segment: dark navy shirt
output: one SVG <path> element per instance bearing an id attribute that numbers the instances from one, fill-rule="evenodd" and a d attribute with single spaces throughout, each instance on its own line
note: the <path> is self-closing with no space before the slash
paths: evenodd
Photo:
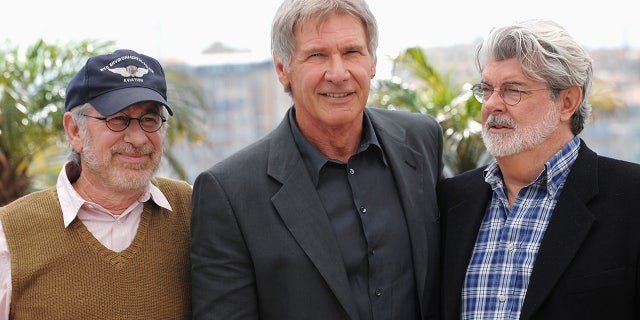
<path id="1" fill-rule="evenodd" d="M 403 209 L 392 173 L 368 116 L 364 115 L 362 137 L 356 153 L 350 157 L 347 163 L 324 156 L 303 136 L 295 120 L 295 109 L 291 108 L 289 118 L 295 142 L 302 155 L 311 178 L 315 185 L 331 224 L 338 243 L 361 320 L 374 319 L 419 319 L 419 311 L 414 274 L 411 245 Z"/>

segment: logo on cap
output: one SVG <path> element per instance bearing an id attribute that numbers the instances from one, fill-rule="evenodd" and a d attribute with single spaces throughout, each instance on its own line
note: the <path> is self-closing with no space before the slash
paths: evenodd
<path id="1" fill-rule="evenodd" d="M 129 65 L 129 66 L 118 68 L 109 68 L 107 67 L 106 69 L 114 73 L 122 75 L 124 77 L 141 77 L 149 72 L 149 69 L 145 68 L 138 68 L 137 66 L 133 65 Z"/>

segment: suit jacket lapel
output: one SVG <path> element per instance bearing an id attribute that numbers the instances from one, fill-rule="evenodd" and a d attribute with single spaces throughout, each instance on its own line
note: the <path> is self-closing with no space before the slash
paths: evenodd
<path id="1" fill-rule="evenodd" d="M 546 299 L 582 244 L 596 218 L 590 212 L 586 203 L 598 193 L 597 166 L 597 155 L 587 147 L 582 140 L 579 155 L 568 177 L 552 216 L 540 247 L 529 283 L 521 314 L 521 319 L 529 319 Z"/>
<path id="2" fill-rule="evenodd" d="M 450 208 L 448 212 L 442 212 L 445 222 L 443 231 L 444 235 L 443 242 L 444 247 L 442 259 L 447 268 L 443 269 L 443 299 L 448 301 L 444 301 L 444 305 L 453 306 L 454 313 L 458 313 L 460 309 L 460 298 L 469 261 L 473 251 L 480 226 L 491 198 L 492 191 L 489 185 L 483 181 L 483 168 L 474 171 L 467 179 L 464 185 L 456 190 L 472 196 L 467 196 L 457 205 Z"/>
<path id="3" fill-rule="evenodd" d="M 289 230 L 323 277 L 335 295 L 349 315 L 351 319 L 358 319 L 358 317 L 344 265 L 339 263 L 342 259 L 337 241 L 327 215 L 293 139 L 287 117 L 274 132 L 270 147 L 267 173 L 275 179 L 282 183 L 282 187 L 272 198 L 272 203 Z"/>

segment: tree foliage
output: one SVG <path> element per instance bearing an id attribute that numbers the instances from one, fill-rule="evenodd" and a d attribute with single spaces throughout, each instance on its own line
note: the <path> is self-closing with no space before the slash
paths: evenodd
<path id="1" fill-rule="evenodd" d="M 103 43 L 83 41 L 62 47 L 39 40 L 26 48 L 6 42 L 0 51 L 0 204 L 5 204 L 30 191 L 31 183 L 30 166 L 37 154 L 60 147 L 63 140 L 61 112 L 64 108 L 66 85 L 88 57 L 100 52 L 111 45 L 108 41 Z"/>
<path id="2" fill-rule="evenodd" d="M 372 91 L 371 106 L 392 109 L 401 109 L 428 114 L 434 117 L 443 127 L 444 135 L 444 149 L 445 175 L 453 175 L 474 168 L 485 163 L 490 159 L 482 142 L 480 118 L 481 104 L 471 95 L 470 84 L 451 84 L 450 72 L 442 73 L 431 64 L 421 48 L 415 47 L 404 50 L 393 62 L 400 74 L 404 73 L 404 77 L 396 76 L 389 80 L 382 80 L 375 83 Z"/>

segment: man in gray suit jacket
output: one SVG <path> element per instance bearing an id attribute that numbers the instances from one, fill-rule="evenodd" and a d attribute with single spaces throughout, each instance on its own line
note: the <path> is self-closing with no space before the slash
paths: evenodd
<path id="1" fill-rule="evenodd" d="M 377 28 L 375 19 L 363 0 L 285 0 L 275 15 L 272 33 L 272 48 L 278 77 L 293 99 L 293 105 L 277 128 L 265 137 L 200 174 L 194 184 L 191 246 L 194 319 L 404 319 L 437 319 L 439 310 L 439 226 L 435 187 L 442 174 L 442 129 L 432 117 L 414 113 L 365 108 L 376 66 Z"/>

